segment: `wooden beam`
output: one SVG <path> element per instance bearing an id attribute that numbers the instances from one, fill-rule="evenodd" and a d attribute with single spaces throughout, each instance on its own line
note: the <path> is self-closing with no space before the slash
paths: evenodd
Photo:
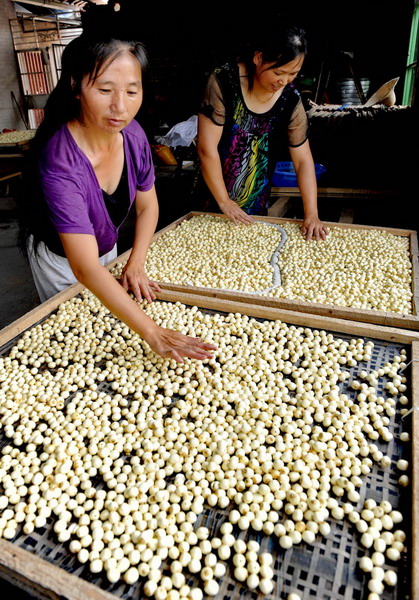
<path id="1" fill-rule="evenodd" d="M 270 207 L 268 211 L 268 217 L 283 217 L 286 213 L 290 206 L 292 198 L 284 195 L 276 199 L 276 200 Z"/>
<path id="2" fill-rule="evenodd" d="M 384 196 L 394 196 L 395 192 L 391 190 L 368 189 L 364 188 L 346 188 L 324 187 L 319 187 L 317 191 L 318 197 L 342 198 L 363 199 L 368 198 L 366 199 L 380 198 Z M 278 197 L 287 196 L 294 197 L 298 197 L 302 196 L 298 187 L 274 187 L 271 188 L 271 197 Z"/>
<path id="3" fill-rule="evenodd" d="M 412 285 L 413 299 L 412 303 L 413 307 L 413 312 L 416 316 L 419 312 L 419 255 L 418 242 L 417 235 L 412 235 L 410 239 L 410 256 L 412 264 Z"/>
<path id="4" fill-rule="evenodd" d="M 226 300 L 231 300 L 237 303 L 254 304 L 279 310 L 285 310 L 293 312 L 300 312 L 307 315 L 317 315 L 327 319 L 334 318 L 357 322 L 361 322 L 390 327 L 398 327 L 415 330 L 419 330 L 419 317 L 415 315 L 403 315 L 396 313 L 389 313 L 382 311 L 362 309 L 356 309 L 349 307 L 343 307 L 303 301 L 294 299 L 280 298 L 265 296 L 249 292 L 231 291 L 213 288 L 207 288 L 159 282 L 160 286 L 163 290 L 197 295 Z"/>
<path id="5" fill-rule="evenodd" d="M 353 219 L 354 213 L 353 209 L 347 208 L 343 208 L 341 211 L 339 218 L 339 224 L 344 223 L 353 223 Z"/>
<path id="6" fill-rule="evenodd" d="M 15 177 L 19 177 L 21 175 L 21 171 L 11 170 L 11 171 L 7 173 L 3 172 L 0 171 L 0 182 L 8 180 Z"/>

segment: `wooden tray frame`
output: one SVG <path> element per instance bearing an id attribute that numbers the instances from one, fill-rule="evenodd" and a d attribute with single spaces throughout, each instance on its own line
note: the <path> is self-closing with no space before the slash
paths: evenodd
<path id="1" fill-rule="evenodd" d="M 226 312 L 240 313 L 264 319 L 279 319 L 290 324 L 318 328 L 359 337 L 371 337 L 391 342 L 405 344 L 410 347 L 413 361 L 411 367 L 412 411 L 408 418 L 412 418 L 412 434 L 411 479 L 412 493 L 412 545 L 411 550 L 412 580 L 411 584 L 412 598 L 419 598 L 419 569 L 412 568 L 419 562 L 419 333 L 401 329 L 334 318 L 322 315 L 306 314 L 285 309 L 233 301 L 226 299 L 169 290 L 164 290 L 158 294 L 159 299 Z M 0 539 L 0 577 L 40 598 L 48 598 L 58 600 L 64 597 L 69 600 L 114 600 L 118 597 L 90 583 L 7 541 Z M 0 331 L 0 348 L 43 318 L 49 315 L 63 302 L 72 298 L 85 288 L 80 284 L 76 283 L 39 306 Z M 109 264 L 110 268 L 122 259 L 122 255 Z"/>
<path id="2" fill-rule="evenodd" d="M 323 223 L 328 226 L 356 230 L 385 230 L 392 234 L 410 238 L 410 257 L 412 264 L 413 315 L 409 315 L 373 310 L 367 310 L 348 307 L 342 307 L 282 298 L 276 298 L 237 291 L 228 291 L 220 289 L 199 287 L 168 283 L 158 283 L 163 289 L 200 295 L 246 303 L 256 303 L 260 305 L 319 315 L 388 326 L 419 330 L 419 257 L 417 232 L 412 230 L 328 222 Z M 152 240 L 155 241 L 165 233 L 175 228 L 184 221 L 199 215 L 207 214 L 227 219 L 226 215 L 192 211 L 155 233 Z M 293 220 L 269 217 L 252 217 L 258 220 L 275 224 L 292 223 L 302 224 L 302 220 Z M 129 251 L 120 256 L 120 260 L 126 261 L 129 255 Z"/>

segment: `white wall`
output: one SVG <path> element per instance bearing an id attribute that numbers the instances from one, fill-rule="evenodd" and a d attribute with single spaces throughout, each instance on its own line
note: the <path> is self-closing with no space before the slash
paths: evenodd
<path id="1" fill-rule="evenodd" d="M 1 0 L 0 5 L 0 131 L 4 128 L 26 129 L 15 103 L 12 101 L 11 91 L 13 91 L 17 100 L 22 108 L 22 102 L 19 79 L 18 70 L 9 23 L 9 19 L 16 18 L 15 7 L 14 3 L 10 0 Z"/>

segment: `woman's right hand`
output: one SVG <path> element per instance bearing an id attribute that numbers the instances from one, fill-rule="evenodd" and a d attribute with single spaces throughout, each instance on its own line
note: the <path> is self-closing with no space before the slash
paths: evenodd
<path id="1" fill-rule="evenodd" d="M 172 358 L 178 362 L 183 363 L 183 357 L 193 358 L 194 359 L 203 360 L 212 358 L 211 350 L 215 350 L 216 346 L 212 344 L 204 342 L 199 339 L 184 335 L 176 331 L 160 327 L 157 327 L 153 334 L 145 338 L 148 343 L 154 352 L 165 358 Z"/>
<path id="2" fill-rule="evenodd" d="M 235 225 L 239 223 L 243 223 L 247 225 L 253 224 L 255 221 L 254 219 L 240 208 L 237 203 L 230 199 L 229 199 L 219 204 L 220 208 L 224 214 L 232 220 Z"/>

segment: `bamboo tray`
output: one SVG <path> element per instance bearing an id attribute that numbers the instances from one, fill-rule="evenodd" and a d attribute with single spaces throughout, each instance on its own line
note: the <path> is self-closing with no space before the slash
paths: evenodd
<path id="1" fill-rule="evenodd" d="M 8 133 L 0 133 L 0 148 L 4 147 L 9 149 L 14 147 L 19 148 L 29 144 L 35 135 L 36 131 L 35 129 L 31 130 L 22 130 L 14 132 L 9 133 L 25 133 L 25 136 L 22 135 L 23 139 L 14 141 L 7 141 Z"/>
<path id="2" fill-rule="evenodd" d="M 163 289 L 200 295 L 246 303 L 256 303 L 262 306 L 267 306 L 329 317 L 335 317 L 354 321 L 419 330 L 419 286 L 418 243 L 416 231 L 392 228 L 325 222 L 326 226 L 357 230 L 371 230 L 378 229 L 387 231 L 395 235 L 409 238 L 410 246 L 410 257 L 412 265 L 412 288 L 413 296 L 412 300 L 413 314 L 409 315 L 373 310 L 369 310 L 316 303 L 293 299 L 275 298 L 259 294 L 202 287 L 198 287 L 171 283 L 159 283 Z M 152 241 L 156 240 L 166 232 L 175 228 L 185 220 L 207 213 L 193 211 L 187 214 L 155 233 Z M 281 218 L 267 217 L 254 217 L 256 220 L 278 224 L 291 222 L 301 224 L 301 220 L 289 220 Z M 126 261 L 129 255 L 129 251 L 120 256 L 120 261 Z M 208 213 L 215 216 L 228 219 L 224 215 Z"/>
<path id="3" fill-rule="evenodd" d="M 411 331 L 299 312 L 224 299 L 165 290 L 158 298 L 170 302 L 181 302 L 213 311 L 240 313 L 262 319 L 280 319 L 289 324 L 323 329 L 343 335 L 370 338 L 382 341 L 383 345 L 404 345 L 413 361 L 410 371 L 410 383 L 413 411 L 406 418 L 411 420 L 411 445 L 412 485 L 408 488 L 412 507 L 409 563 L 412 567 L 407 569 L 407 579 L 399 579 L 399 586 L 390 592 L 386 589 L 383 600 L 405 597 L 419 598 L 419 570 L 414 568 L 419 562 L 419 413 L 419 335 Z M 123 583 L 113 586 L 102 577 L 89 575 L 78 565 L 78 575 L 70 571 L 71 554 L 65 559 L 63 568 L 56 565 L 56 558 L 62 560 L 63 547 L 58 544 L 47 552 L 48 558 L 37 555 L 29 542 L 26 549 L 14 543 L 0 539 L 0 575 L 39 598 L 67 598 L 71 600 L 111 600 L 117 598 L 129 599 L 142 597 L 139 584 L 130 587 Z M 279 574 L 274 593 L 264 598 L 285 598 L 286 586 L 292 585 L 295 592 L 295 582 L 303 579 L 307 595 L 300 592 L 303 599 L 318 593 L 323 600 L 351 599 L 364 597 L 366 588 L 355 596 L 345 594 L 345 580 L 339 581 L 339 577 L 349 578 L 347 562 L 355 559 L 359 550 L 354 543 L 349 544 L 342 531 L 334 529 L 332 522 L 332 531 L 328 544 L 321 544 L 307 555 L 304 548 L 297 546 L 295 552 L 287 551 L 275 560 L 275 571 Z M 52 313 L 63 302 L 75 296 L 84 288 L 79 284 L 74 284 L 4 329 L 0 333 L 0 350 L 10 347 L 16 337 Z M 226 576 L 216 600 L 249 599 L 262 599 L 263 595 L 252 592 Z M 314 555 L 324 555 L 330 561 L 334 578 L 328 591 L 318 588 L 320 575 L 315 568 L 315 563 L 310 567 L 308 563 Z M 220 514 L 204 510 L 203 522 L 213 531 L 219 523 Z M 384 483 L 379 476 L 370 482 L 369 496 Z M 413 593 L 403 596 L 401 590 L 407 588 L 409 584 Z M 265 550 L 277 552 L 277 544 L 272 551 L 272 546 L 264 546 Z M 398 458 L 395 447 L 392 454 L 393 461 Z M 393 490 L 392 503 L 399 501 Z M 395 479 L 395 473 L 390 471 L 389 478 Z M 331 560 L 335 555 L 337 563 Z"/>

